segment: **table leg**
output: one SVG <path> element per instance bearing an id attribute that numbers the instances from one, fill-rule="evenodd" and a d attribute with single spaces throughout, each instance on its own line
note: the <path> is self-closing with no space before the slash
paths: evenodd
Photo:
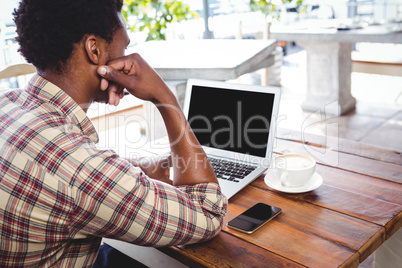
<path id="1" fill-rule="evenodd" d="M 304 110 L 312 112 L 319 110 L 323 111 L 327 114 L 338 115 L 342 115 L 355 108 L 356 100 L 351 94 L 351 70 L 352 63 L 351 59 L 352 43 L 325 42 L 313 41 L 302 41 L 298 43 L 306 50 L 307 58 L 307 96 L 302 106 Z"/>
<path id="2" fill-rule="evenodd" d="M 147 266 L 152 267 L 177 268 L 187 268 L 187 266 L 183 264 L 169 256 L 163 253 L 157 249 L 152 247 L 144 247 L 136 245 L 121 241 L 105 238 L 103 238 L 103 242 L 118 250 L 124 254 L 142 263 Z"/>
<path id="3" fill-rule="evenodd" d="M 374 267 L 377 268 L 398 267 L 402 267 L 402 228 L 401 228 L 381 245 L 374 253 Z"/>

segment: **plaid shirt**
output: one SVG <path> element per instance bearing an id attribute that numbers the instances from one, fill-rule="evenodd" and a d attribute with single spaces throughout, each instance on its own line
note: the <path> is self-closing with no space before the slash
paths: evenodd
<path id="1" fill-rule="evenodd" d="M 175 187 L 149 179 L 141 171 L 111 151 L 97 149 L 98 136 L 95 129 L 83 110 L 63 90 L 36 74 L 26 89 L 6 92 L 0 96 L 0 267 L 42 266 L 75 267 L 90 267 L 95 261 L 102 237 L 117 239 L 140 245 L 151 246 L 162 246 L 198 242 L 214 237 L 221 229 L 223 215 L 226 213 L 227 199 L 221 194 L 218 184 L 210 183 Z"/>

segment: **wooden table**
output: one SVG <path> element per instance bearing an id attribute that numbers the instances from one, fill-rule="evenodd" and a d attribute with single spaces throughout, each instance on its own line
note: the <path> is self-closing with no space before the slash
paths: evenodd
<path id="1" fill-rule="evenodd" d="M 318 162 L 317 171 L 324 179 L 323 185 L 311 192 L 300 194 L 289 194 L 276 191 L 268 187 L 264 182 L 265 173 L 243 190 L 229 200 L 228 214 L 225 218 L 225 223 L 258 202 L 263 202 L 282 208 L 283 213 L 250 236 L 225 227 L 222 232 L 213 240 L 200 244 L 162 248 L 158 250 L 191 267 L 334 267 L 356 267 L 386 241 L 394 235 L 402 225 L 402 158 L 401 153 L 355 142 L 328 137 L 305 134 L 302 139 L 301 133 L 279 128 L 274 150 L 276 154 L 295 152 L 314 155 Z M 112 241 L 117 248 L 128 249 L 131 245 Z M 402 229 L 395 235 L 402 242 Z"/>
<path id="2" fill-rule="evenodd" d="M 354 43 L 359 42 L 386 43 L 402 43 L 402 34 L 401 27 L 394 31 L 399 24 L 392 24 L 374 25 L 359 29 L 347 30 L 337 30 L 336 26 L 345 21 L 332 19 L 334 20 L 310 20 L 302 21 L 292 25 L 271 28 L 271 37 L 283 41 L 295 41 L 306 50 L 307 58 L 307 94 L 306 99 L 302 105 L 304 110 L 314 112 L 321 110 L 329 114 L 339 115 L 344 114 L 355 108 L 356 100 L 351 94 L 351 79 L 352 65 L 351 54 Z"/>

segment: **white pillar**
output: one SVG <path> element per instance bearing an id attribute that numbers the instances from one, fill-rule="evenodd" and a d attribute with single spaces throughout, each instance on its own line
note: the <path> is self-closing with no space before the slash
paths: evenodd
<path id="1" fill-rule="evenodd" d="M 307 111 L 314 112 L 320 110 L 333 115 L 339 115 L 344 114 L 355 108 L 356 100 L 351 94 L 351 54 L 353 43 L 347 43 L 328 42 L 318 41 L 302 41 L 298 43 L 306 50 L 307 60 L 307 94 L 306 99 L 302 105 L 302 108 Z"/>

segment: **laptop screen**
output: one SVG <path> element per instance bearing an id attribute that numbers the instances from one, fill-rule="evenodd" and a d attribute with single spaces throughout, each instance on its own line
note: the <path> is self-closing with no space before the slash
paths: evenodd
<path id="1" fill-rule="evenodd" d="M 188 117 L 188 121 L 201 145 L 223 150 L 263 157 L 266 155 L 267 145 L 273 109 L 275 95 L 271 93 L 267 93 L 232 89 L 193 85 L 191 97 L 189 104 Z"/>

